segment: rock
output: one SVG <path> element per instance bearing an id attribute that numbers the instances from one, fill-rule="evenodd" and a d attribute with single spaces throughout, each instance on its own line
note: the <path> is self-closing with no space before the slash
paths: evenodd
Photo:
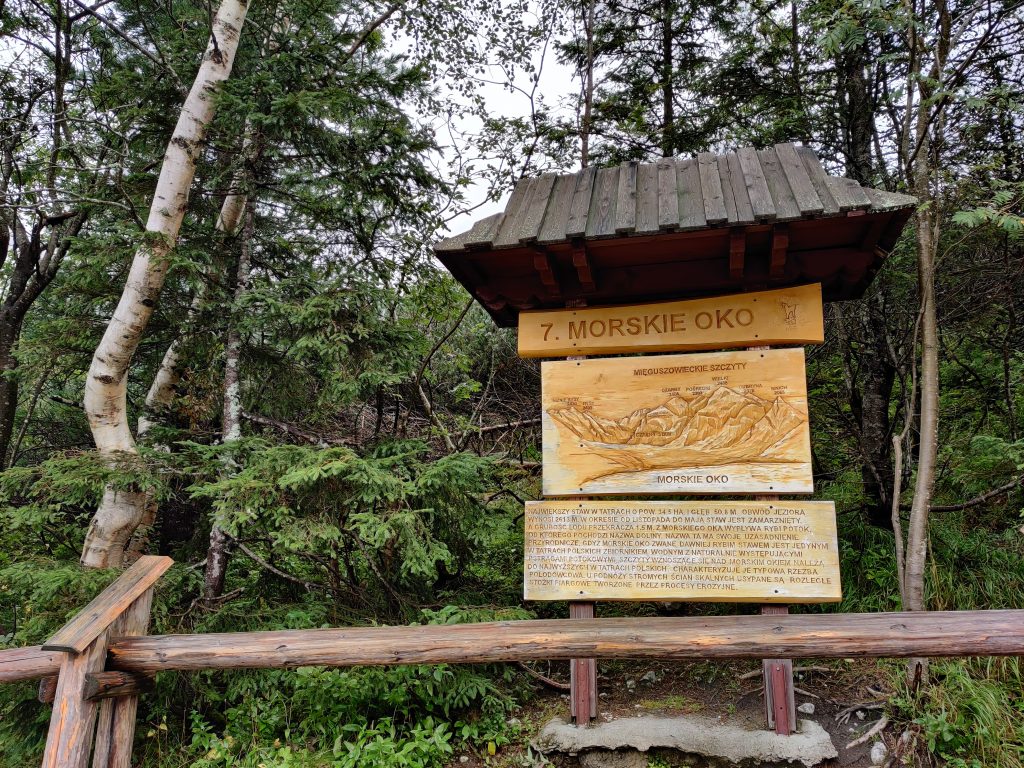
<path id="1" fill-rule="evenodd" d="M 888 749 L 883 741 L 877 741 L 872 746 L 870 753 L 871 762 L 873 766 L 880 766 L 884 764 L 888 755 Z"/>
<path id="2" fill-rule="evenodd" d="M 602 751 L 607 752 L 646 751 L 661 748 L 677 750 L 685 755 L 709 758 L 713 764 L 742 765 L 746 766 L 782 763 L 809 767 L 839 756 L 828 733 L 817 723 L 811 720 L 801 720 L 796 735 L 782 736 L 766 730 L 751 730 L 705 716 L 688 715 L 681 717 L 642 716 L 634 717 L 620 717 L 608 723 L 601 722 L 589 728 L 578 728 L 562 718 L 556 718 L 546 723 L 535 741 L 541 752 L 559 752 L 571 755 Z"/>
<path id="3" fill-rule="evenodd" d="M 815 713 L 815 705 L 810 702 L 806 702 L 801 704 L 797 707 L 797 711 L 803 714 L 812 715 Z"/>
<path id="4" fill-rule="evenodd" d="M 631 692 L 635 690 L 636 685 L 636 681 L 633 679 L 627 679 L 625 683 L 627 691 Z"/>
<path id="5" fill-rule="evenodd" d="M 854 713 L 858 720 L 863 721 L 866 719 L 866 713 L 862 710 L 858 710 Z"/>
<path id="6" fill-rule="evenodd" d="M 646 755 L 634 750 L 594 750 L 582 754 L 579 761 L 581 768 L 646 768 L 648 761 Z"/>
<path id="7" fill-rule="evenodd" d="M 653 684 L 659 681 L 659 678 L 655 671 L 651 670 L 642 676 L 641 681 L 642 682 L 650 684 Z"/>
<path id="8" fill-rule="evenodd" d="M 459 757 L 459 763 L 464 764 L 469 762 L 469 757 L 465 755 L 463 755 Z"/>

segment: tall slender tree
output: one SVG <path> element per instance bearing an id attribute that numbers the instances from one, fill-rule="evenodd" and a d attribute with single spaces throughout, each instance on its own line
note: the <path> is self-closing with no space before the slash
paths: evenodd
<path id="1" fill-rule="evenodd" d="M 190 92 L 183 106 L 163 160 L 143 240 L 136 252 L 122 297 L 94 355 L 86 382 L 84 407 L 99 452 L 112 461 L 131 461 L 138 454 L 128 419 L 126 391 L 131 362 L 156 304 L 185 212 L 202 141 L 215 111 L 214 91 L 230 74 L 248 7 L 241 0 L 223 0 L 213 20 L 210 40 Z M 120 565 L 126 544 L 144 516 L 149 500 L 146 490 L 108 487 L 90 525 L 83 547 L 82 563 L 96 568 Z"/>

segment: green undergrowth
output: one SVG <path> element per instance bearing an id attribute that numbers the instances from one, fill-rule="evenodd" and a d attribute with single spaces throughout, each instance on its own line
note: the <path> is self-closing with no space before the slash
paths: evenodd
<path id="1" fill-rule="evenodd" d="M 414 665 L 390 668 L 272 670 L 229 673 L 203 672 L 163 681 L 151 719 L 140 755 L 150 765 L 171 765 L 183 753 L 195 768 L 326 766 L 333 768 L 377 768 L 386 766 L 424 768 L 442 765 L 456 748 L 486 753 L 505 745 L 516 736 L 512 713 L 527 690 L 507 666 Z M 423 612 L 422 623 L 455 624 L 484 620 L 524 618 L 528 615 L 519 610 L 465 609 L 452 606 Z M 186 717 L 178 722 L 181 738 L 160 727 L 175 716 L 174 707 L 184 698 L 192 702 Z"/>
<path id="2" fill-rule="evenodd" d="M 327 766 L 331 768 L 437 767 L 470 752 L 499 767 L 513 754 L 526 754 L 523 722 L 530 722 L 532 684 L 511 665 L 469 666 L 441 665 L 386 668 L 277 670 L 161 674 L 140 708 L 135 758 L 148 768 L 283 768 L 287 766 Z M 895 728 L 915 727 L 934 754 L 955 768 L 1024 768 L 1024 674 L 1016 659 L 936 660 L 931 666 L 931 684 L 914 696 L 907 690 L 902 662 L 879 661 L 879 675 L 896 692 L 889 714 Z M 232 588 L 242 588 L 238 596 L 212 611 L 193 604 L 201 585 L 201 570 L 178 564 L 161 580 L 154 608 L 153 632 L 211 632 L 374 624 L 374 619 L 325 600 L 322 595 L 270 579 L 259 568 L 239 558 L 233 569 Z M 930 607 L 944 609 L 1024 607 L 1024 540 L 1017 523 L 960 512 L 933 515 L 927 588 Z M 533 604 L 524 609 L 520 602 L 522 537 L 520 524 L 490 527 L 486 542 L 467 563 L 454 587 L 441 595 L 447 606 L 421 610 L 399 603 L 392 623 L 454 624 L 486 620 L 565 616 L 563 604 Z M 60 556 L 18 562 L 0 560 L 0 598 L 17 623 L 4 628 L 3 645 L 15 646 L 41 642 L 116 576 L 110 572 L 86 573 Z M 899 610 L 892 533 L 866 525 L 845 485 L 835 484 L 824 491 L 838 502 L 844 601 L 800 610 L 858 612 Z M 0 686 L 0 767 L 20 768 L 37 762 L 50 710 L 35 699 L 35 685 Z M 599 606 L 599 615 L 691 615 L 750 611 L 749 606 L 608 603 Z M 724 665 L 709 663 L 701 676 L 724 687 L 730 678 Z M 684 709 L 685 701 L 672 699 L 661 703 Z"/>

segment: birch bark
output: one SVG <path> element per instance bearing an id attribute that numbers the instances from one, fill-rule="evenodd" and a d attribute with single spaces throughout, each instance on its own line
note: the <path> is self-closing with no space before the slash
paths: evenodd
<path id="1" fill-rule="evenodd" d="M 166 351 L 146 397 L 142 414 L 137 422 L 137 440 L 142 442 L 154 424 L 167 415 L 177 394 L 177 387 L 181 378 L 181 354 L 184 337 L 178 336 L 171 342 Z M 246 195 L 241 191 L 245 174 L 244 165 L 240 165 L 233 175 L 231 189 L 222 204 L 215 227 L 218 232 L 228 237 L 235 235 L 239 229 L 242 213 L 245 208 Z M 147 497 L 141 520 L 130 538 L 126 548 L 127 559 L 132 560 L 144 552 L 156 522 L 157 504 L 155 500 Z M 201 287 L 193 297 L 188 313 L 189 321 L 197 313 L 202 302 L 204 293 Z M 245 156 L 249 133 L 247 124 L 242 150 Z M 159 450 L 168 450 L 166 446 L 154 445 Z"/>
<path id="2" fill-rule="evenodd" d="M 166 151 L 147 223 L 144 239 L 135 254 L 125 288 L 93 358 L 86 381 L 84 407 L 98 451 L 111 461 L 133 460 L 138 450 L 128 423 L 126 396 L 127 377 L 131 361 L 151 316 L 169 265 L 168 257 L 178 237 L 201 144 L 215 111 L 213 96 L 218 86 L 230 75 L 247 9 L 247 0 L 222 0 L 214 19 L 209 44 Z M 113 567 L 121 563 L 127 541 L 144 517 L 148 496 L 144 491 L 108 487 L 86 534 L 81 563 L 93 567 Z"/>
<path id="3" fill-rule="evenodd" d="M 253 205 L 245 206 L 244 224 L 242 228 L 231 316 L 225 343 L 225 361 L 222 420 L 222 435 L 225 444 L 242 438 L 241 424 L 242 413 L 240 364 L 243 338 L 238 323 L 239 313 L 249 287 L 251 272 L 251 251 L 255 222 Z M 216 520 L 211 527 L 204 579 L 204 597 L 209 600 L 219 597 L 223 592 L 229 558 L 228 546 L 230 538 Z M 226 470 L 230 472 L 235 468 L 227 465 Z"/>

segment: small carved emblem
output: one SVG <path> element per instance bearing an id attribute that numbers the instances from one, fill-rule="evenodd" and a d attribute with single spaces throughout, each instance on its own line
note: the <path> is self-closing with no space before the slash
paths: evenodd
<path id="1" fill-rule="evenodd" d="M 782 308 L 784 317 L 784 321 L 786 325 L 793 326 L 797 324 L 797 315 L 798 303 L 790 303 L 784 300 L 780 300 L 780 304 Z"/>

